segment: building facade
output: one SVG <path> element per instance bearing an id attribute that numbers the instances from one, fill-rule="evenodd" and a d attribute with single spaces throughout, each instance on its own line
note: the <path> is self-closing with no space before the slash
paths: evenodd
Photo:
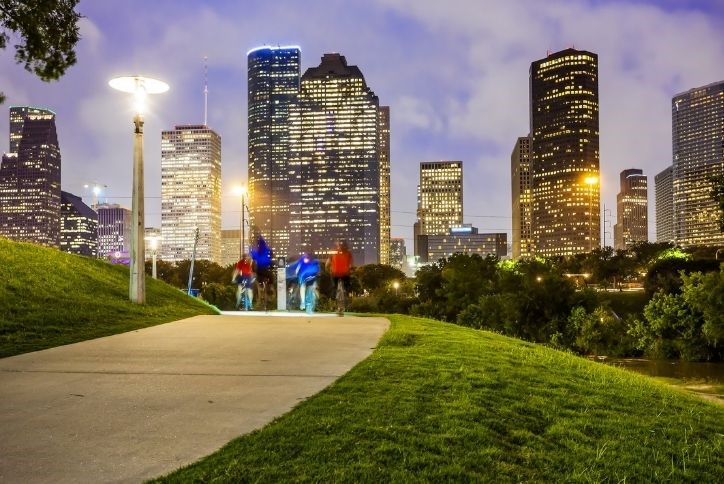
<path id="1" fill-rule="evenodd" d="M 407 255 L 405 241 L 403 238 L 391 238 L 390 245 L 390 258 L 389 265 L 404 271 L 404 267 L 406 263 L 407 259 Z"/>
<path id="2" fill-rule="evenodd" d="M 116 262 L 127 261 L 130 255 L 131 235 L 131 211 L 117 204 L 99 204 L 96 209 L 98 217 L 98 234 L 97 238 L 98 244 L 98 257 Z"/>
<path id="3" fill-rule="evenodd" d="M 82 198 L 61 190 L 60 250 L 80 255 L 95 257 L 98 253 L 98 214 L 84 203 Z"/>
<path id="4" fill-rule="evenodd" d="M 247 54 L 248 78 L 248 172 L 249 200 L 251 224 L 257 226 L 276 255 L 288 255 L 290 239 L 290 208 L 291 202 L 289 188 L 289 111 L 299 95 L 301 51 L 295 46 L 275 47 L 265 46 L 250 50 Z"/>
<path id="5" fill-rule="evenodd" d="M 452 227 L 463 226 L 463 161 L 420 162 L 418 193 L 417 222 L 416 235 L 447 235 Z"/>
<path id="6" fill-rule="evenodd" d="M 673 196 L 673 166 L 670 166 L 665 169 L 655 176 L 655 200 L 656 238 L 657 242 L 674 242 L 674 219 Z"/>
<path id="7" fill-rule="evenodd" d="M 390 113 L 389 106 L 380 106 L 378 113 L 379 147 L 378 146 L 379 158 L 380 184 L 379 204 L 380 208 L 380 263 L 385 264 L 390 264 L 391 252 L 391 220 L 390 203 L 391 199 L 390 178 Z"/>
<path id="8" fill-rule="evenodd" d="M 61 157 L 56 130 L 55 113 L 47 109 L 25 106 L 15 106 L 10 108 L 10 152 L 3 155 L 0 165 L 0 235 L 14 240 L 31 242 L 52 247 L 59 247 L 60 240 L 61 190 Z"/>
<path id="9" fill-rule="evenodd" d="M 567 49 L 532 63 L 530 70 L 530 113 L 532 193 L 532 223 L 536 255 L 545 257 L 570 255 L 587 252 L 600 247 L 599 126 L 598 56 L 591 52 Z"/>
<path id="10" fill-rule="evenodd" d="M 503 259 L 507 254 L 507 233 L 478 233 L 478 229 L 468 224 L 463 226 L 450 228 L 448 234 L 420 235 L 418 243 L 420 248 L 419 263 L 430 263 L 435 262 L 445 257 L 449 257 L 456 253 L 471 254 L 477 254 L 484 258 L 489 254 Z"/>
<path id="11" fill-rule="evenodd" d="M 161 229 L 162 244 L 161 259 L 171 262 L 191 259 L 198 228 L 198 240 L 196 244 L 196 259 L 219 262 L 221 257 L 221 137 L 206 125 L 176 125 L 175 130 L 162 131 L 161 154 Z"/>
<path id="12" fill-rule="evenodd" d="M 718 219 L 719 211 L 717 203 L 710 195 L 713 186 L 712 177 L 724 174 L 724 144 L 721 137 L 724 132 L 724 80 L 675 95 L 672 100 L 673 179 L 674 238 L 677 244 L 685 247 L 696 245 L 724 245 L 724 235 L 719 228 Z"/>
<path id="13" fill-rule="evenodd" d="M 242 253 L 241 240 L 241 234 L 239 229 L 225 230 L 227 229 L 221 231 L 221 258 L 220 265 L 225 267 L 232 264 L 236 264 L 240 259 Z"/>
<path id="14" fill-rule="evenodd" d="M 532 257 L 534 250 L 532 224 L 532 204 L 530 158 L 530 137 L 519 137 L 511 155 L 512 203 L 512 259 L 527 258 Z"/>
<path id="15" fill-rule="evenodd" d="M 380 209 L 379 100 L 368 86 L 359 68 L 348 64 L 344 56 L 337 54 L 325 54 L 318 67 L 309 68 L 302 77 L 298 102 L 290 109 L 290 137 L 291 149 L 289 161 L 290 192 L 292 197 L 290 226 L 292 233 L 290 253 L 306 248 L 322 256 L 330 252 L 336 240 L 346 240 L 357 265 L 379 262 L 380 251 Z"/>
<path id="16" fill-rule="evenodd" d="M 614 233 L 614 250 L 624 250 L 639 242 L 648 242 L 648 199 L 647 178 L 640 169 L 628 169 L 620 172 L 620 190 L 617 196 L 617 223 L 613 225 Z"/>

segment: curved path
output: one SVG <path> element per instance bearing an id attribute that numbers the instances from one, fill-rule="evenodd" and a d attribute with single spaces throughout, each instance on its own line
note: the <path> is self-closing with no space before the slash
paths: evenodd
<path id="1" fill-rule="evenodd" d="M 0 482 L 137 482 L 167 473 L 210 454 L 237 436 L 261 427 L 292 408 L 295 404 L 323 389 L 371 353 L 390 322 L 382 318 L 282 316 L 259 315 L 200 316 L 136 331 L 0 360 Z"/>

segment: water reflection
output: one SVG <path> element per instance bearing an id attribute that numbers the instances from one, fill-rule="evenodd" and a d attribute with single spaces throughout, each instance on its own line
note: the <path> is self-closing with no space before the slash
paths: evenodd
<path id="1" fill-rule="evenodd" d="M 654 360 L 635 358 L 625 358 L 621 359 L 609 359 L 605 360 L 606 363 L 621 367 L 627 368 L 637 372 L 656 377 L 673 378 L 678 380 L 702 382 L 714 384 L 724 384 L 724 362 L 690 362 L 674 360 Z"/>

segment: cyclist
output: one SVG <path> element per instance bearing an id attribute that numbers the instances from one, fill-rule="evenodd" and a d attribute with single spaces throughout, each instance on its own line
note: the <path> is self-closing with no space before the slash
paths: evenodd
<path id="1" fill-rule="evenodd" d="M 257 282 L 261 297 L 264 302 L 264 310 L 267 310 L 267 292 L 273 283 L 273 267 L 272 269 L 273 254 L 271 249 L 259 231 L 255 228 L 254 235 L 254 240 L 250 248 L 250 252 L 257 278 Z"/>
<path id="2" fill-rule="evenodd" d="M 242 302 L 244 298 L 244 292 L 246 291 L 248 299 L 248 306 L 245 304 L 244 310 L 250 310 L 253 300 L 253 292 L 250 290 L 253 277 L 252 268 L 252 262 L 248 255 L 245 252 L 240 260 L 236 263 L 232 277 L 232 282 L 237 283 L 236 304 L 235 306 L 238 311 L 242 305 Z"/>
<path id="3" fill-rule="evenodd" d="M 286 267 L 286 276 L 287 298 L 287 310 L 292 309 L 299 305 L 299 289 L 297 281 L 297 275 L 298 267 L 301 261 L 301 257 L 290 262 Z"/>
<path id="4" fill-rule="evenodd" d="M 320 271 L 320 265 L 318 260 L 305 253 L 300 257 L 297 267 L 297 280 L 299 288 L 300 300 L 300 310 L 306 310 L 311 313 L 314 309 L 316 297 L 317 277 Z M 309 298 L 311 302 L 307 303 Z M 308 291 L 312 291 L 310 295 Z"/>
<path id="5" fill-rule="evenodd" d="M 345 241 L 338 241 L 336 250 L 326 262 L 332 276 L 337 296 L 337 312 L 340 317 L 346 309 L 347 297 L 350 285 L 350 274 L 353 262 L 352 255 Z"/>

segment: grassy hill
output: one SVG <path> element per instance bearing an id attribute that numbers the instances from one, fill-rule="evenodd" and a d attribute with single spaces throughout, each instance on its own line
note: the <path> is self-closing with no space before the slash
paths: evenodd
<path id="1" fill-rule="evenodd" d="M 135 305 L 128 300 L 129 267 L 109 264 L 99 260 L 64 253 L 57 250 L 0 238 L 0 358 L 150 326 L 200 314 L 214 314 L 215 309 L 162 282 L 146 277 L 146 305 Z"/>
<path id="2" fill-rule="evenodd" d="M 392 326 L 372 355 L 331 386 L 262 429 L 233 441 L 216 453 L 165 478 L 162 482 L 329 482 L 450 482 L 720 482 L 724 472 L 724 408 L 637 374 L 508 337 L 430 320 L 397 315 L 391 316 Z"/>

